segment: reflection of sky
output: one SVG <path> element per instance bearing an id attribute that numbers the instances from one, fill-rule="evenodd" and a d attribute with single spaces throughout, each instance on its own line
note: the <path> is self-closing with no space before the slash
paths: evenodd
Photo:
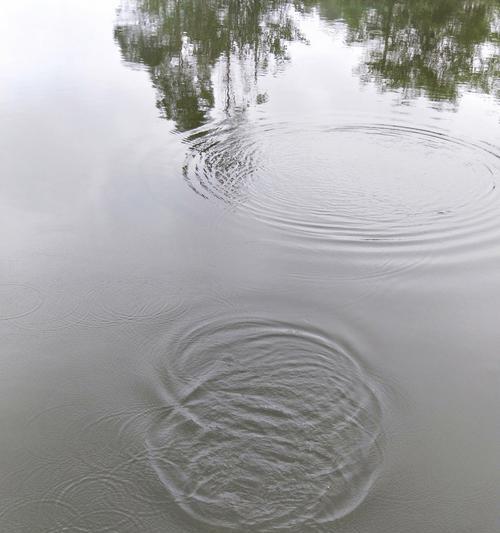
<path id="1" fill-rule="evenodd" d="M 26 251 L 53 250 L 69 253 L 103 237 L 96 228 L 108 219 L 113 219 L 113 210 L 120 210 L 131 192 L 124 184 L 123 191 L 114 189 L 113 179 L 121 175 L 125 183 L 127 169 L 132 165 L 123 153 L 131 153 L 130 146 L 139 147 L 140 139 L 157 137 L 169 133 L 165 123 L 158 121 L 148 74 L 124 68 L 113 38 L 113 27 L 116 6 L 112 2 L 51 0 L 41 3 L 35 0 L 2 3 L 0 22 L 0 191 L 0 270 L 6 258 L 23 257 Z M 142 187 L 134 187 L 135 202 L 128 202 L 128 215 L 141 208 L 141 197 L 148 192 Z M 40 255 L 22 261 L 24 266 L 40 271 Z"/>
<path id="2" fill-rule="evenodd" d="M 87 191 L 92 177 L 102 173 L 110 155 L 128 128 L 134 130 L 149 118 L 151 122 L 155 117 L 155 110 L 150 108 L 152 94 L 146 73 L 133 73 L 123 67 L 112 36 L 115 7 L 107 2 L 65 2 L 61 0 L 52 0 L 41 5 L 37 1 L 6 2 L 2 7 L 3 15 L 0 20 L 0 113 L 2 124 L 0 135 L 3 171 L 4 187 L 20 188 L 19 179 L 29 181 L 30 195 L 22 194 L 23 201 L 37 203 L 43 211 L 44 201 L 51 209 L 64 209 L 48 182 L 57 187 L 58 195 L 67 190 L 73 201 L 72 211 L 81 198 L 76 192 L 79 185 Z M 12 179 L 12 173 L 16 173 L 17 181 Z"/>

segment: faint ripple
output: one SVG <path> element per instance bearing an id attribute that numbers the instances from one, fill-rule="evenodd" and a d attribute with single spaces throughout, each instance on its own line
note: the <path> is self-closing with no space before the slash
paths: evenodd
<path id="1" fill-rule="evenodd" d="M 27 316 L 36 311 L 43 304 L 43 297 L 39 290 L 29 285 L 16 283 L 11 283 L 7 284 L 0 284 L 0 320 L 6 320 L 15 319 Z"/>
<path id="2" fill-rule="evenodd" d="M 134 277 L 102 281 L 91 288 L 80 290 L 78 286 L 60 286 L 44 287 L 43 293 L 35 287 L 16 283 L 0 285 L 0 320 L 16 320 L 16 325 L 20 328 L 42 332 L 49 332 L 72 327 L 103 327 L 158 322 L 164 323 L 179 317 L 186 312 L 185 297 L 175 283 L 152 278 L 141 278 Z"/>
<path id="3" fill-rule="evenodd" d="M 89 310 L 86 320 L 88 324 L 115 325 L 122 323 L 137 323 L 158 320 L 162 321 L 178 317 L 186 311 L 183 299 L 175 288 L 159 280 L 137 278 L 108 281 L 95 288 L 90 294 Z"/>
<path id="4" fill-rule="evenodd" d="M 381 407 L 369 378 L 345 350 L 316 331 L 273 321 L 248 320 L 207 324 L 192 331 L 174 346 L 175 359 L 165 371 L 162 391 L 173 408 L 153 423 L 148 438 L 150 461 L 162 483 L 184 511 L 197 520 L 216 527 L 248 531 L 267 531 L 284 528 L 293 529 L 332 521 L 350 512 L 363 500 L 378 472 L 382 459 Z"/>
<path id="5" fill-rule="evenodd" d="M 31 524 L 29 529 L 30 533 L 57 533 L 65 531 L 70 531 L 78 514 L 77 510 L 68 505 L 58 501 L 40 500 L 19 501 L 8 503 L 3 502 L 0 512 L 0 522 L 4 531 L 10 533 L 24 533 L 28 531 L 27 524 Z"/>
<path id="6" fill-rule="evenodd" d="M 171 504 L 148 460 L 148 451 L 144 448 L 143 437 L 148 418 L 156 412 L 141 405 L 121 411 L 98 414 L 87 410 L 80 403 L 54 406 L 42 411 L 28 422 L 33 438 L 29 441 L 33 448 L 22 466 L 0 479 L 0 494 L 15 498 L 12 502 L 4 498 L 0 507 L 0 521 L 9 533 L 20 532 L 61 533 L 65 531 L 92 533 L 117 531 L 121 533 L 156 532 L 159 527 L 154 525 L 154 517 Z M 134 433 L 140 434 L 135 443 Z"/>
<path id="7" fill-rule="evenodd" d="M 293 126 L 286 122 L 273 124 L 257 121 L 247 125 L 224 123 L 211 129 L 200 130 L 188 139 L 189 149 L 184 168 L 184 177 L 191 188 L 206 198 L 217 198 L 283 232 L 301 246 L 318 246 L 318 240 L 339 246 L 364 243 L 366 247 L 395 246 L 413 247 L 425 244 L 427 249 L 434 245 L 448 249 L 474 245 L 491 239 L 493 231 L 498 229 L 500 206 L 496 184 L 499 173 L 499 155 L 495 147 L 469 143 L 437 131 L 390 124 L 351 124 L 321 127 L 309 124 Z"/>

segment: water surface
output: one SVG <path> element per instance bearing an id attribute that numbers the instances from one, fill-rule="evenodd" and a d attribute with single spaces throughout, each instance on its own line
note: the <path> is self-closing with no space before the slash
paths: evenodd
<path id="1" fill-rule="evenodd" d="M 0 330 L 2 339 L 0 385 L 0 529 L 7 533 L 116 532 L 341 532 L 492 532 L 498 530 L 498 433 L 500 258 L 499 4 L 494 0 L 397 1 L 393 0 L 186 0 L 32 1 L 6 2 L 0 22 Z"/>

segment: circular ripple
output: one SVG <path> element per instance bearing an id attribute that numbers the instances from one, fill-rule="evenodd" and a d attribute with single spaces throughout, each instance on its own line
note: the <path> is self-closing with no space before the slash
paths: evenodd
<path id="1" fill-rule="evenodd" d="M 381 462 L 381 407 L 369 379 L 360 366 L 340 347 L 316 331 L 303 329 L 284 323 L 249 320 L 206 325 L 194 330 L 175 345 L 175 359 L 166 370 L 163 384 L 173 407 L 152 425 L 148 439 L 150 461 L 162 482 L 182 509 L 196 519 L 219 528 L 254 531 L 301 527 L 332 521 L 348 513 L 363 500 L 375 477 Z"/>
<path id="2" fill-rule="evenodd" d="M 0 284 L 0 320 L 6 320 L 24 317 L 36 311 L 42 304 L 43 300 L 40 291 L 28 285 L 14 283 L 10 284 Z"/>
<path id="3" fill-rule="evenodd" d="M 320 127 L 306 124 L 293 128 L 289 123 L 271 124 L 257 122 L 245 126 L 226 124 L 196 134 L 190 138 L 190 147 L 184 168 L 184 176 L 191 188 L 203 196 L 219 198 L 291 236 L 302 238 L 301 243 L 307 245 L 313 238 L 331 242 L 356 243 L 363 241 L 371 243 L 439 244 L 449 246 L 477 243 L 478 235 L 482 241 L 491 237 L 491 231 L 496 230 L 500 207 L 496 186 L 499 173 L 499 156 L 493 147 L 475 145 L 436 131 L 386 124 L 352 124 Z"/>
<path id="4" fill-rule="evenodd" d="M 103 283 L 90 293 L 89 313 L 89 319 L 91 318 L 97 323 L 110 325 L 130 322 L 135 323 L 143 321 L 162 320 L 177 316 L 185 312 L 183 300 L 179 295 L 177 289 L 159 280 L 138 278 L 132 279 L 115 280 Z"/>

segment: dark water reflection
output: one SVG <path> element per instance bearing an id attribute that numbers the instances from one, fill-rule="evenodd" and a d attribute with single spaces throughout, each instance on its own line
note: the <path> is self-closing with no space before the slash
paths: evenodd
<path id="1" fill-rule="evenodd" d="M 499 4 L 495 1 L 235 0 L 18 1 L 5 3 L 0 21 L 0 316 L 0 533 L 221 533 L 291 532 L 295 533 L 488 532 L 498 531 L 498 435 L 500 256 Z"/>

